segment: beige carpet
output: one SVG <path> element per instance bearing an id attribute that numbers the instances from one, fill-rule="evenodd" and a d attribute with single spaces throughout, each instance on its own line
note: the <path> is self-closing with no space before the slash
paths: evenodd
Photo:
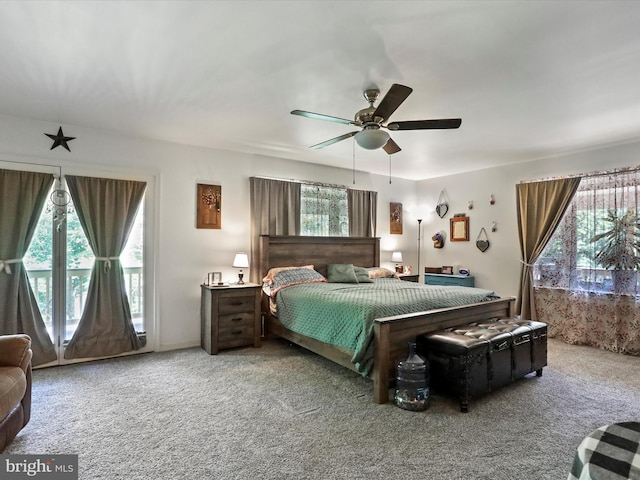
<path id="1" fill-rule="evenodd" d="M 385 479 L 392 478 L 541 480 L 567 478 L 576 448 L 584 436 L 600 426 L 617 421 L 640 420 L 640 359 L 549 340 L 549 365 L 541 378 L 531 376 L 471 403 L 470 413 L 460 414 L 456 400 L 433 394 L 431 408 L 424 412 L 408 412 L 393 406 L 372 403 L 372 382 L 315 355 L 275 339 L 259 349 L 249 348 L 223 351 L 215 357 L 195 348 L 34 371 L 33 419 L 6 450 L 4 454 L 79 454 L 80 479 L 112 479 Z"/>

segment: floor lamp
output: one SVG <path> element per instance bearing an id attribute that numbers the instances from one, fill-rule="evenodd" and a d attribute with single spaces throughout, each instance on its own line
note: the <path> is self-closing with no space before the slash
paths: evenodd
<path id="1" fill-rule="evenodd" d="M 420 260 L 421 240 L 421 225 L 422 219 L 418 219 L 418 252 L 417 267 L 417 271 L 418 275 L 421 273 L 420 268 Z"/>

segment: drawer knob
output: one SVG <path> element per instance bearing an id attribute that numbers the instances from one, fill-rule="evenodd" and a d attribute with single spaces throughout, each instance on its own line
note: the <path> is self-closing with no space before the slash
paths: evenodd
<path id="1" fill-rule="evenodd" d="M 242 334 L 242 330 L 235 330 L 231 332 L 233 335 L 237 335 Z"/>
<path id="2" fill-rule="evenodd" d="M 237 322 L 242 320 L 242 317 L 235 317 L 230 319 L 232 320 L 230 321 Z"/>

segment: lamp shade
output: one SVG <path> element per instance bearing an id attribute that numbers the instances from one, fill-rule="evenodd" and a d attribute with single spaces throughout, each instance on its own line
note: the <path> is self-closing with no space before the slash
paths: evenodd
<path id="1" fill-rule="evenodd" d="M 236 253 L 233 262 L 232 266 L 236 268 L 248 268 L 249 266 L 248 255 L 245 253 Z"/>
<path id="2" fill-rule="evenodd" d="M 400 251 L 396 251 L 392 253 L 391 261 L 394 262 L 401 262 L 403 261 L 402 256 L 402 252 Z"/>
<path id="3" fill-rule="evenodd" d="M 382 147 L 386 144 L 390 137 L 390 135 L 386 131 L 378 129 L 365 129 L 355 134 L 355 140 L 362 148 L 372 150 L 377 149 Z"/>

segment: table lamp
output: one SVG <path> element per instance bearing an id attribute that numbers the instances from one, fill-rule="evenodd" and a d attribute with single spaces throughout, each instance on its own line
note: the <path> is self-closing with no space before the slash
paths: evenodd
<path id="1" fill-rule="evenodd" d="M 397 273 L 401 273 L 403 272 L 403 268 L 401 264 L 403 260 L 402 257 L 402 252 L 400 251 L 396 251 L 392 253 L 391 261 L 396 263 L 396 264 L 395 268 Z"/>
<path id="2" fill-rule="evenodd" d="M 249 268 L 248 254 L 240 252 L 242 253 L 236 253 L 233 262 L 232 266 L 235 268 L 240 268 L 238 275 L 239 279 L 237 284 L 244 284 L 243 277 L 243 273 L 242 268 Z"/>

